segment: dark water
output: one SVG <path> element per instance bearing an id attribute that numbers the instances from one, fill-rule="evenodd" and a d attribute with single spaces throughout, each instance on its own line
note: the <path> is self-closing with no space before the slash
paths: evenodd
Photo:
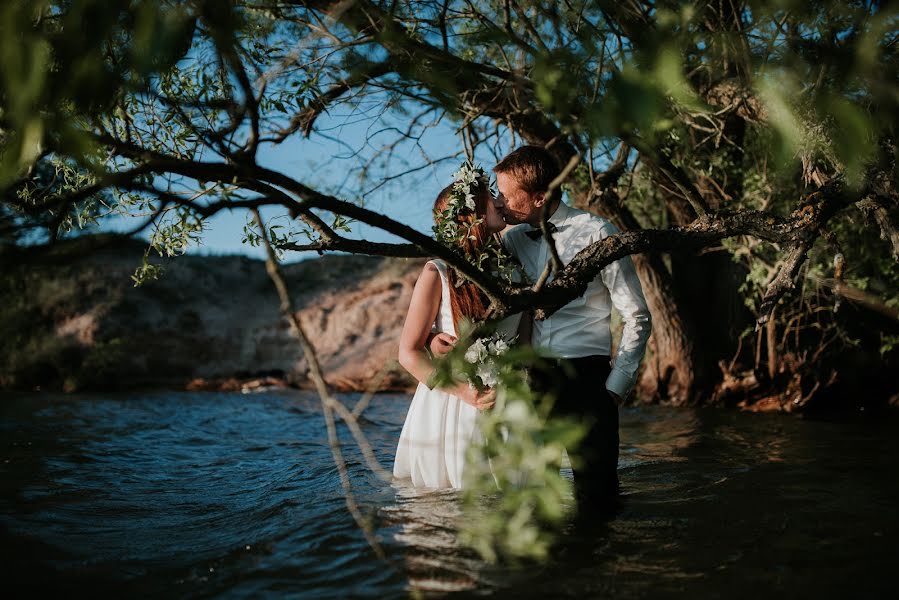
<path id="1" fill-rule="evenodd" d="M 2 409 L 2 555 L 4 590 L 38 590 L 120 597 L 406 597 L 414 592 L 540 597 L 693 597 L 697 598 L 770 597 L 898 597 L 899 535 L 899 421 L 866 417 L 835 422 L 714 410 L 624 409 L 621 414 L 623 507 L 613 520 L 587 529 L 569 530 L 546 566 L 521 568 L 489 566 L 457 544 L 453 528 L 461 513 L 453 493 L 418 494 L 384 485 L 366 472 L 346 430 L 341 430 L 358 498 L 365 512 L 374 515 L 379 537 L 398 570 L 375 558 L 347 512 L 316 399 L 309 394 L 275 392 L 257 395 L 194 393 L 83 396 L 7 395 L 0 398 Z M 362 425 L 381 461 L 389 468 L 409 397 L 380 395 L 365 414 Z"/>

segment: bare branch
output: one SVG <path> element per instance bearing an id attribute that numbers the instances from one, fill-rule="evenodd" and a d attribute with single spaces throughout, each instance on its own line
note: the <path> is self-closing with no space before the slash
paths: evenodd
<path id="1" fill-rule="evenodd" d="M 758 324 L 764 324 L 772 317 L 777 301 L 789 290 L 794 288 L 796 284 L 796 277 L 799 270 L 806 258 L 806 254 L 812 245 L 809 241 L 803 240 L 792 245 L 777 275 L 769 285 L 763 297 L 759 312 Z"/>
<path id="2" fill-rule="evenodd" d="M 648 143 L 637 135 L 629 134 L 624 134 L 623 139 L 640 152 L 646 162 L 665 175 L 695 210 L 697 216 L 702 217 L 710 212 L 708 205 L 693 183 L 684 171 L 676 166 L 665 156 L 651 147 Z"/>
<path id="3" fill-rule="evenodd" d="M 836 294 L 842 297 L 855 302 L 871 310 L 878 312 L 883 315 L 894 320 L 899 321 L 899 309 L 889 306 L 880 298 L 875 295 L 847 284 L 835 278 L 820 278 L 810 273 L 806 275 L 819 285 L 830 288 Z"/>
<path id="4" fill-rule="evenodd" d="M 549 213 L 549 208 L 552 203 L 550 200 L 555 195 L 555 191 L 560 187 L 581 160 L 581 154 L 574 154 L 570 159 L 568 163 L 559 174 L 549 185 L 544 193 L 545 201 L 541 210 L 540 227 L 542 234 L 548 245 L 550 252 L 550 260 L 553 274 L 561 271 L 564 267 L 555 244 L 554 239 L 548 225 Z M 540 286 L 535 285 L 538 290 Z"/>
<path id="5" fill-rule="evenodd" d="M 274 142 L 279 143 L 297 131 L 301 131 L 304 136 L 309 138 L 315 121 L 328 108 L 329 104 L 354 88 L 362 86 L 379 77 L 394 70 L 396 67 L 386 62 L 378 63 L 358 72 L 341 82 L 332 86 L 323 94 L 315 98 L 302 110 L 293 116 L 288 126 L 275 133 Z"/>
<path id="6" fill-rule="evenodd" d="M 282 315 L 288 319 L 292 326 L 292 330 L 298 338 L 309 367 L 311 376 L 321 401 L 332 455 L 338 470 L 348 510 L 363 533 L 370 546 L 379 558 L 387 561 L 387 556 L 376 537 L 370 523 L 362 515 L 353 495 L 347 467 L 340 445 L 332 411 L 336 411 L 343 416 L 348 425 L 355 422 L 355 417 L 332 396 L 325 381 L 315 349 L 304 330 L 292 302 L 286 283 L 280 271 L 277 258 L 268 238 L 267 232 L 258 209 L 252 209 L 266 250 L 266 269 L 276 288 L 281 302 L 280 307 Z M 374 460 L 376 474 L 383 476 L 383 472 L 368 446 L 368 454 L 363 449 L 363 455 Z M 343 415 L 337 405 L 343 409 Z"/>
<path id="7" fill-rule="evenodd" d="M 881 238 L 889 242 L 891 246 L 893 258 L 899 262 L 899 224 L 895 215 L 890 213 L 887 202 L 873 195 L 864 198 L 855 204 L 864 214 L 866 218 L 873 218 L 879 227 L 881 232 Z"/>

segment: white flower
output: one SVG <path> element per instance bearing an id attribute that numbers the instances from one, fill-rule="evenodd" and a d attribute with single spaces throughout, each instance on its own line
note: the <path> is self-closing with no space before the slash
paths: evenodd
<path id="1" fill-rule="evenodd" d="M 500 355 L 504 353 L 509 350 L 509 345 L 503 337 L 499 337 L 499 338 L 492 342 L 489 347 L 490 352 L 495 355 Z"/>
<path id="2" fill-rule="evenodd" d="M 481 380 L 485 386 L 492 387 L 498 383 L 498 371 L 494 362 L 492 361 L 488 361 L 479 365 L 477 371 L 477 375 Z"/>
<path id="3" fill-rule="evenodd" d="M 453 179 L 466 186 L 467 186 L 474 182 L 477 178 L 477 174 L 475 170 L 471 168 L 469 164 L 465 162 L 458 171 L 453 174 Z"/>
<path id="4" fill-rule="evenodd" d="M 494 358 L 502 355 L 509 350 L 510 345 L 515 338 L 509 340 L 501 333 L 497 332 L 487 337 L 478 339 L 469 346 L 465 354 L 465 359 L 476 367 L 472 382 L 479 380 L 482 386 L 494 387 L 499 383 L 501 366 Z"/>
<path id="5" fill-rule="evenodd" d="M 469 363 L 475 364 L 480 362 L 488 356 L 488 352 L 483 340 L 476 340 L 468 349 L 465 354 L 465 358 Z"/>

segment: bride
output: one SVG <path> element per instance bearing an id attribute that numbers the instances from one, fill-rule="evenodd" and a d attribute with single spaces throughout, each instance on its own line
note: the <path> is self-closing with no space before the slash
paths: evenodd
<path id="1" fill-rule="evenodd" d="M 441 333 L 456 337 L 460 321 L 465 318 L 475 321 L 484 319 L 487 308 L 486 299 L 476 285 L 463 279 L 442 260 L 427 261 L 415 285 L 399 343 L 399 363 L 419 381 L 407 414 L 396 452 L 393 474 L 398 479 L 411 479 L 412 486 L 434 488 L 461 488 L 467 447 L 480 438 L 476 421 L 479 411 L 491 408 L 495 401 L 496 389 L 477 390 L 464 381 L 431 388 L 428 384 L 436 370 L 425 347 L 431 333 Z M 441 191 L 434 204 L 437 239 L 460 250 L 473 263 L 482 253 L 502 248 L 499 235 L 506 225 L 494 202 L 487 175 L 483 170 L 467 163 L 454 176 L 455 182 Z M 501 321 L 498 330 L 514 334 L 522 315 L 518 314 Z"/>

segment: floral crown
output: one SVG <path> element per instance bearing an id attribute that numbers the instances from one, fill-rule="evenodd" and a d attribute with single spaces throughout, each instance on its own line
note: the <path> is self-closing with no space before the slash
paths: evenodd
<path id="1" fill-rule="evenodd" d="M 490 183 L 488 175 L 480 166 L 476 166 L 468 159 L 453 176 L 454 182 L 446 208 L 434 217 L 436 222 L 434 228 L 435 238 L 445 245 L 452 246 L 469 235 L 469 231 L 461 231 L 465 228 L 469 230 L 479 223 L 478 219 L 467 226 L 458 223 L 455 218 L 461 214 L 473 213 L 476 209 L 475 190 L 479 184 L 489 190 Z"/>
<path id="2" fill-rule="evenodd" d="M 467 223 L 460 223 L 455 219 L 458 215 L 476 212 L 475 190 L 479 185 L 486 189 L 491 190 L 490 179 L 485 171 L 468 159 L 453 176 L 454 181 L 446 207 L 435 218 L 436 224 L 434 228 L 435 238 L 444 245 L 457 250 L 461 241 L 472 235 L 471 230 L 483 222 L 483 218 L 476 218 Z M 465 257 L 480 270 L 489 272 L 511 282 L 518 276 L 516 262 L 504 249 L 497 236 L 489 237 L 477 256 Z M 460 277 L 456 283 L 457 287 L 464 283 L 464 278 Z"/>

